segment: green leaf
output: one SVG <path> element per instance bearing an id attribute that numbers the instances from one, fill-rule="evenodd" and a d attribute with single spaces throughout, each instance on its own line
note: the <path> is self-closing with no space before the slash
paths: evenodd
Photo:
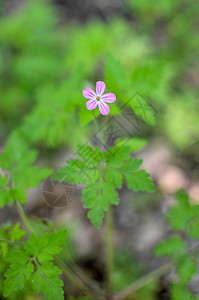
<path id="1" fill-rule="evenodd" d="M 12 227 L 10 235 L 11 240 L 15 240 L 17 241 L 21 239 L 21 237 L 23 237 L 26 233 L 23 229 L 22 231 L 19 227 L 20 225 L 21 224 L 17 223 Z"/>
<path id="2" fill-rule="evenodd" d="M 162 242 L 156 247 L 155 254 L 159 256 L 168 256 L 169 258 L 178 259 L 184 255 L 185 253 L 185 246 L 179 236 L 173 236 L 167 239 Z"/>
<path id="3" fill-rule="evenodd" d="M 122 166 L 125 161 L 129 159 L 130 154 L 131 150 L 129 147 L 124 147 L 117 146 L 113 148 L 108 148 L 108 151 L 104 153 L 104 157 L 106 161 L 107 164 L 111 167 L 118 168 Z"/>
<path id="4" fill-rule="evenodd" d="M 199 238 L 199 221 L 198 219 L 194 219 L 189 223 L 188 230 L 188 235 L 193 238 Z"/>
<path id="5" fill-rule="evenodd" d="M 122 186 L 122 176 L 118 170 L 112 169 L 108 169 L 106 173 L 106 179 L 109 183 L 114 184 L 112 185 L 118 188 L 121 188 Z"/>
<path id="6" fill-rule="evenodd" d="M 109 89 L 115 93 L 116 93 L 116 96 L 122 97 L 121 96 L 126 89 L 127 87 L 131 86 L 130 82 L 130 78 L 126 73 L 124 69 L 116 58 L 110 53 L 108 53 L 107 58 L 105 64 L 105 75 L 106 83 Z"/>
<path id="7" fill-rule="evenodd" d="M 97 180 L 99 176 L 99 165 L 102 158 L 102 155 L 98 146 L 94 149 L 87 145 L 82 145 L 78 147 L 78 154 L 79 158 L 75 159 L 72 159 L 67 161 L 67 166 L 64 167 L 57 171 L 57 172 L 53 177 L 54 180 L 63 180 L 67 182 L 71 182 L 73 184 L 93 182 Z"/>
<path id="8" fill-rule="evenodd" d="M 155 119 L 155 112 L 154 110 L 148 103 L 145 96 L 141 94 L 137 93 L 132 98 L 128 103 L 128 104 L 133 110 L 135 114 L 147 123 L 151 125 L 154 125 L 156 120 Z"/>
<path id="9" fill-rule="evenodd" d="M 88 217 L 96 228 L 99 228 L 101 224 L 104 217 L 104 211 L 108 210 L 110 204 L 114 204 L 118 205 L 119 201 L 118 195 L 114 188 L 114 187 L 111 183 L 107 183 L 102 181 L 99 181 L 101 182 L 88 184 L 83 191 L 82 196 L 82 202 L 84 202 L 84 208 L 91 209 L 88 213 Z"/>
<path id="10" fill-rule="evenodd" d="M 40 169 L 33 164 L 36 159 L 37 155 L 36 151 L 30 149 L 20 132 L 15 131 L 10 137 L 0 157 L 0 164 L 3 169 L 9 170 L 11 174 L 10 179 L 4 177 L 0 179 L 0 208 L 6 203 L 11 205 L 14 200 L 17 200 L 24 204 L 26 200 L 26 189 L 37 186 L 40 181 L 52 174 L 52 170 L 46 168 Z M 14 152 L 13 149 L 17 149 Z M 9 186 L 7 185 L 9 181 Z"/>
<path id="11" fill-rule="evenodd" d="M 9 180 L 9 178 L 5 176 L 0 176 L 0 207 L 3 207 L 6 203 L 10 204 L 12 203 L 12 199 L 10 195 L 8 184 Z"/>
<path id="12" fill-rule="evenodd" d="M 29 254 L 24 251 L 25 250 L 19 249 L 14 249 L 16 250 L 9 251 L 8 255 L 5 258 L 6 261 L 12 264 L 16 264 L 14 263 L 18 262 L 23 265 L 23 264 L 25 265 L 26 263 L 30 258 Z"/>
<path id="13" fill-rule="evenodd" d="M 145 139 L 137 138 L 130 138 L 125 139 L 118 139 L 116 143 L 116 147 L 120 147 L 119 148 L 123 147 L 127 148 L 128 147 L 130 152 L 134 152 L 138 151 L 146 146 L 147 142 Z"/>
<path id="14" fill-rule="evenodd" d="M 134 171 L 138 170 L 143 161 L 142 159 L 136 159 L 130 158 L 122 168 L 122 172 L 126 173 L 130 172 L 134 172 Z"/>
<path id="15" fill-rule="evenodd" d="M 18 168 L 17 170 L 13 172 L 13 176 L 12 178 L 16 185 L 25 189 L 37 186 L 41 181 L 50 176 L 53 172 L 51 169 L 44 168 L 40 169 L 36 166 L 30 166 L 25 169 Z M 19 175 L 20 172 L 22 172 L 23 176 Z"/>
<path id="16" fill-rule="evenodd" d="M 83 102 L 84 101 L 85 101 L 85 105 L 81 105 L 80 110 L 79 108 L 79 112 L 80 122 L 81 126 L 84 126 L 93 121 L 93 116 L 92 112 L 87 110 L 86 105 L 86 101 L 89 101 L 84 98 Z M 95 116 L 99 115 L 99 113 L 96 109 L 95 112 Z"/>
<path id="17" fill-rule="evenodd" d="M 53 175 L 53 179 L 58 181 L 62 181 L 71 182 L 72 184 L 76 184 L 84 182 L 84 179 L 85 173 L 83 170 L 85 169 L 79 169 L 78 166 L 74 165 L 75 166 L 66 166 L 57 171 L 57 173 Z"/>
<path id="18" fill-rule="evenodd" d="M 173 300 L 197 300 L 186 287 L 182 284 L 173 284 L 172 287 L 171 291 L 172 297 Z"/>
<path id="19" fill-rule="evenodd" d="M 23 204 L 25 204 L 26 200 L 26 190 L 25 192 L 24 188 L 20 187 L 14 187 L 16 188 L 11 188 L 9 191 L 10 196 L 12 200 L 12 202 L 15 200 L 19 201 Z"/>
<path id="20" fill-rule="evenodd" d="M 3 239 L 7 240 L 16 241 L 20 240 L 22 236 L 24 236 L 26 232 L 20 229 L 19 227 L 19 223 L 16 223 L 13 227 L 11 223 L 12 222 L 7 222 L 9 223 L 3 224 L 1 225 L 0 232 L 0 239 L 5 240 Z M 6 241 L 4 242 L 0 240 L 0 245 L 2 252 L 3 256 L 6 256 L 8 252 L 10 244 Z"/>
<path id="21" fill-rule="evenodd" d="M 140 93 L 143 91 L 143 86 L 144 85 L 137 84 L 137 79 L 140 75 L 140 71 L 133 74 L 133 79 L 134 83 L 133 84 L 129 74 L 126 73 L 124 69 L 116 59 L 110 54 L 108 54 L 105 66 L 105 76 L 107 84 L 116 94 L 117 97 L 124 103 L 125 103 L 132 108 L 135 114 L 146 122 L 151 125 L 155 125 L 155 112 L 152 106 L 148 103 L 147 98 Z M 147 75 L 151 75 L 150 71 L 147 69 Z M 147 93 L 154 87 L 154 82 L 150 89 Z M 142 84 L 146 81 L 142 81 L 141 80 Z M 131 89 L 133 85 L 133 90 Z M 156 80 L 157 82 L 157 77 Z"/>
<path id="22" fill-rule="evenodd" d="M 79 145 L 78 148 L 78 155 L 82 160 L 87 167 L 91 166 L 89 167 L 95 166 L 99 164 L 102 158 L 102 154 L 100 148 L 98 147 L 93 148 L 86 144 L 84 145 Z"/>
<path id="23" fill-rule="evenodd" d="M 26 245 L 21 249 L 17 249 L 9 252 L 5 259 L 7 261 L 10 263 L 10 268 L 6 271 L 5 276 L 6 276 L 4 293 L 6 297 L 11 294 L 15 291 L 24 288 L 26 281 L 30 279 L 33 285 L 33 287 L 37 293 L 41 292 L 45 294 L 46 299 L 63 299 L 63 289 L 62 291 L 63 282 L 59 279 L 58 275 L 62 273 L 60 269 L 52 265 L 50 261 L 57 254 L 62 250 L 61 246 L 65 243 L 66 239 L 66 230 L 62 230 L 57 232 L 47 233 L 42 234 L 41 237 L 37 237 L 36 235 L 32 234 L 29 239 Z M 32 261 L 34 261 L 34 266 L 32 262 Z M 35 271 L 35 267 L 38 269 Z M 34 272 L 36 273 L 32 274 Z"/>
<path id="24" fill-rule="evenodd" d="M 188 195 L 184 192 L 183 191 L 179 191 L 176 196 L 176 199 L 178 203 L 173 207 L 170 210 L 166 217 L 170 224 L 173 229 L 181 229 L 185 230 L 187 229 L 190 222 L 193 218 L 197 217 L 199 212 L 199 208 L 197 205 L 193 205 L 190 203 Z"/>
<path id="25" fill-rule="evenodd" d="M 34 267 L 32 263 L 30 262 L 31 261 L 27 262 L 27 258 L 25 261 L 20 260 L 16 255 L 15 259 L 15 263 L 11 265 L 9 269 L 5 272 L 6 279 L 4 283 L 4 296 L 7 297 L 12 294 L 16 291 L 24 288 L 24 286 L 27 279 L 28 281 L 30 277 L 32 272 L 34 271 Z"/>
<path id="26" fill-rule="evenodd" d="M 135 191 L 142 191 L 153 192 L 154 190 L 154 186 L 152 181 L 150 177 L 149 179 L 149 174 L 144 170 L 137 170 L 142 162 L 142 160 L 138 159 L 129 159 L 125 165 L 125 166 L 121 168 L 121 171 L 126 180 L 128 188 L 129 188 Z"/>
<path id="27" fill-rule="evenodd" d="M 189 256 L 185 256 L 177 265 L 177 273 L 181 282 L 182 283 L 184 284 L 188 282 L 193 276 L 196 272 L 197 269 L 196 264 L 193 260 L 193 258 Z"/>
<path id="28" fill-rule="evenodd" d="M 36 237 L 33 233 L 31 236 L 27 244 L 27 246 L 25 246 L 25 251 L 31 256 L 37 257 L 40 263 L 48 262 L 48 261 L 52 260 L 54 255 L 58 254 L 61 250 L 61 246 L 66 242 L 66 230 L 55 232 L 50 233 L 46 233 L 42 234 L 40 238 Z"/>
<path id="29" fill-rule="evenodd" d="M 59 276 L 62 272 L 58 267 L 54 266 L 50 262 L 46 263 L 41 266 L 37 265 L 37 270 L 31 277 L 32 286 L 36 293 L 43 293 L 45 297 L 46 300 L 63 300 L 64 298 L 64 292 L 62 288 L 63 286 L 63 282 L 59 277 Z"/>

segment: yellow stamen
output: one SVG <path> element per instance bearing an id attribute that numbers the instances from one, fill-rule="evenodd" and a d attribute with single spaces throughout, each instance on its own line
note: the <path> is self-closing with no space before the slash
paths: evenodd
<path id="1" fill-rule="evenodd" d="M 97 96 L 96 99 L 97 100 L 99 101 L 100 100 L 100 96 Z"/>

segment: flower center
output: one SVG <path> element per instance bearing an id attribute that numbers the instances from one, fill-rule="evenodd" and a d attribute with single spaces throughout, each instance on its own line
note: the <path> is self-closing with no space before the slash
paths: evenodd
<path id="1" fill-rule="evenodd" d="M 97 96 L 96 99 L 98 102 L 100 100 L 100 96 Z"/>

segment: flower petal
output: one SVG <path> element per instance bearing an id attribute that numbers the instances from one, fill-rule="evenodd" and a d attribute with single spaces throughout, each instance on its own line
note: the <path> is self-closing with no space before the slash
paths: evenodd
<path id="1" fill-rule="evenodd" d="M 111 93 L 106 93 L 108 94 L 103 94 L 105 95 L 101 96 L 101 98 L 104 102 L 111 103 L 112 103 L 116 101 L 116 97 L 115 94 Z"/>
<path id="2" fill-rule="evenodd" d="M 94 99 L 95 100 L 90 100 L 86 102 L 86 105 L 88 110 L 92 110 L 96 108 L 98 104 L 98 101 Z"/>
<path id="3" fill-rule="evenodd" d="M 87 99 L 90 99 L 96 97 L 96 93 L 93 91 L 94 90 L 89 87 L 86 87 L 82 92 L 84 97 Z"/>
<path id="4" fill-rule="evenodd" d="M 102 81 L 97 81 L 96 84 L 96 92 L 98 96 L 101 96 L 102 95 L 104 91 L 106 86 L 104 82 Z"/>
<path id="5" fill-rule="evenodd" d="M 109 114 L 110 110 L 110 108 L 105 102 L 101 101 L 99 101 L 98 105 L 100 113 L 103 115 L 105 115 Z"/>

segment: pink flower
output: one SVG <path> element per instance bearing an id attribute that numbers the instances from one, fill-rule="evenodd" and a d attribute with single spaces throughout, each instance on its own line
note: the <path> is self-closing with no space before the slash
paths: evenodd
<path id="1" fill-rule="evenodd" d="M 110 108 L 107 103 L 112 103 L 116 101 L 116 97 L 115 94 L 111 93 L 107 93 L 103 95 L 106 86 L 104 82 L 102 81 L 97 81 L 96 84 L 96 94 L 91 88 L 87 87 L 83 90 L 83 96 L 87 99 L 89 99 L 90 100 L 86 102 L 86 105 L 88 110 L 92 110 L 96 108 L 98 105 L 99 109 L 99 110 L 102 115 L 106 115 L 109 114 L 110 110 Z"/>

